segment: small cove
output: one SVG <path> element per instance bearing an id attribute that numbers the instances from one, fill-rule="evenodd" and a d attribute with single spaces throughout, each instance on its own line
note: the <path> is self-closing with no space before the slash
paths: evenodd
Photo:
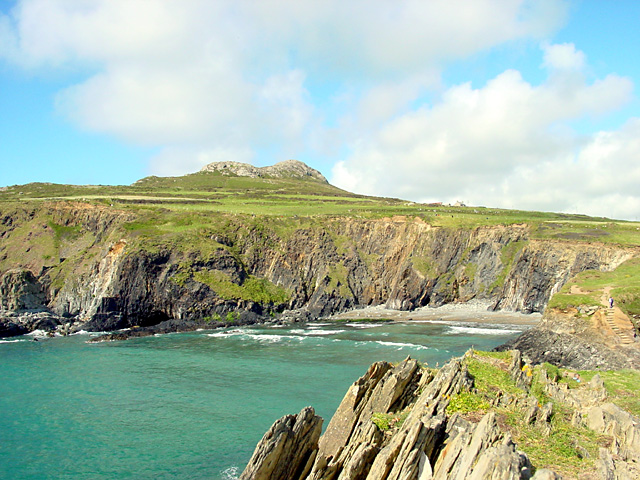
<path id="1" fill-rule="evenodd" d="M 471 347 L 488 350 L 510 339 L 529 327 L 521 322 L 475 322 L 468 318 L 412 322 L 313 322 L 305 325 L 240 327 L 133 339 L 129 341 L 88 344 L 89 334 L 32 341 L 30 337 L 3 340 L 0 346 L 0 368 L 3 380 L 0 389 L 0 407 L 5 413 L 0 420 L 0 477 L 18 479 L 66 478 L 209 479 L 235 478 L 240 473 L 262 435 L 276 419 L 311 404 L 325 420 L 325 426 L 351 383 L 364 373 L 371 363 L 381 360 L 398 362 L 409 355 L 431 366 L 441 365 Z"/>

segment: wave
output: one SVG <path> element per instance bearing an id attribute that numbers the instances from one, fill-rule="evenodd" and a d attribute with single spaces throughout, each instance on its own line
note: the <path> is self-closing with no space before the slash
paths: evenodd
<path id="1" fill-rule="evenodd" d="M 247 333 L 247 331 L 242 329 L 236 329 L 232 330 L 226 330 L 214 333 L 204 335 L 206 336 L 211 337 L 229 337 L 234 336 L 243 335 Z"/>
<path id="2" fill-rule="evenodd" d="M 23 342 L 27 340 L 22 340 L 19 339 L 15 340 L 0 340 L 0 343 L 14 343 Z"/>
<path id="3" fill-rule="evenodd" d="M 399 350 L 406 347 L 413 348 L 419 350 L 427 350 L 432 349 L 432 348 L 422 345 L 409 343 L 393 342 L 380 341 L 376 341 L 374 342 L 384 346 L 388 346 L 399 347 L 398 350 Z"/>
<path id="4" fill-rule="evenodd" d="M 239 477 L 239 472 L 240 474 L 238 467 L 234 466 L 228 468 L 221 472 L 222 479 L 225 480 L 237 480 Z"/>
<path id="5" fill-rule="evenodd" d="M 304 340 L 304 337 L 299 335 L 286 335 L 264 334 L 260 334 L 252 333 L 249 331 L 241 329 L 234 329 L 236 330 L 218 332 L 210 334 L 206 334 L 205 336 L 217 338 L 243 337 L 260 341 L 265 341 L 273 343 L 279 342 L 286 339 L 300 340 Z"/>
<path id="6" fill-rule="evenodd" d="M 310 336 L 315 336 L 334 335 L 345 332 L 345 330 L 308 330 L 302 332 L 301 335 Z"/>
<path id="7" fill-rule="evenodd" d="M 259 334 L 246 334 L 247 337 L 260 341 L 266 341 L 274 343 L 279 342 L 285 339 L 304 340 L 304 337 L 296 335 L 281 335 Z"/>
<path id="8" fill-rule="evenodd" d="M 44 330 L 37 329 L 25 334 L 26 336 L 41 337 L 46 337 L 48 336 L 48 332 Z"/>
<path id="9" fill-rule="evenodd" d="M 462 334 L 485 335 L 508 335 L 520 333 L 523 331 L 521 330 L 512 329 L 504 328 L 483 328 L 463 326 L 451 326 L 444 334 Z"/>
<path id="10" fill-rule="evenodd" d="M 350 322 L 352 323 L 347 323 L 344 325 L 351 327 L 363 329 L 372 328 L 374 328 L 385 324 L 381 323 L 373 323 L 369 322 L 363 323 Z"/>

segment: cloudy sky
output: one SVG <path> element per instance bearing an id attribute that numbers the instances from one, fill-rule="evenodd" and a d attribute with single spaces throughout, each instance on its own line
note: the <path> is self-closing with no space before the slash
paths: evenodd
<path id="1" fill-rule="evenodd" d="M 129 184 L 146 175 L 175 175 L 193 172 L 211 161 L 234 160 L 262 166 L 291 158 L 302 160 L 325 174 L 333 184 L 355 192 L 424 201 L 461 201 L 473 205 L 591 214 L 635 220 L 640 218 L 640 28 L 640 3 L 636 0 L 23 0 L 0 0 L 0 186 L 40 181 L 82 184 Z"/>

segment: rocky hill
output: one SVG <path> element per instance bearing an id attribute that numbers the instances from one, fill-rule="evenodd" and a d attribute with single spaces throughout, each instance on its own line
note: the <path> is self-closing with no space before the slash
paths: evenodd
<path id="1" fill-rule="evenodd" d="M 387 480 L 406 479 L 492 479 L 625 479 L 640 478 L 640 419 L 612 402 L 601 378 L 596 374 L 586 385 L 565 379 L 557 369 L 524 365 L 517 350 L 499 355 L 470 351 L 461 359 L 454 359 L 439 370 L 426 369 L 410 358 L 395 366 L 384 362 L 373 364 L 365 374 L 351 386 L 323 434 L 321 430 L 322 421 L 310 407 L 276 421 L 258 444 L 240 480 L 313 480 L 346 479 Z"/>
<path id="2" fill-rule="evenodd" d="M 255 167 L 249 164 L 231 161 L 227 162 L 215 162 L 202 167 L 201 172 L 219 172 L 225 175 L 235 175 L 243 177 L 259 178 L 261 177 L 284 178 L 311 178 L 328 184 L 327 179 L 318 171 L 297 160 L 287 160 L 271 166 L 263 167 Z"/>

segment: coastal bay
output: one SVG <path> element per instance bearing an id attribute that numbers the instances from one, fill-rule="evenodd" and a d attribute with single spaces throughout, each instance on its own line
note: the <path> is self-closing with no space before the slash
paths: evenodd
<path id="1" fill-rule="evenodd" d="M 134 339 L 123 342 L 85 343 L 92 337 L 88 334 L 33 340 L 31 335 L 1 341 L 0 348 L 0 368 L 3 378 L 0 406 L 6 414 L 0 420 L 0 477 L 13 479 L 68 478 L 172 478 L 231 479 L 238 475 L 250 457 L 253 448 L 274 419 L 312 404 L 325 420 L 331 417 L 349 385 L 376 360 L 398 362 L 409 356 L 434 367 L 464 353 L 471 345 L 488 350 L 514 337 L 528 327 L 514 318 L 514 322 L 471 322 L 468 315 L 441 323 L 363 321 L 321 322 L 287 326 L 269 325 L 230 328 Z"/>

